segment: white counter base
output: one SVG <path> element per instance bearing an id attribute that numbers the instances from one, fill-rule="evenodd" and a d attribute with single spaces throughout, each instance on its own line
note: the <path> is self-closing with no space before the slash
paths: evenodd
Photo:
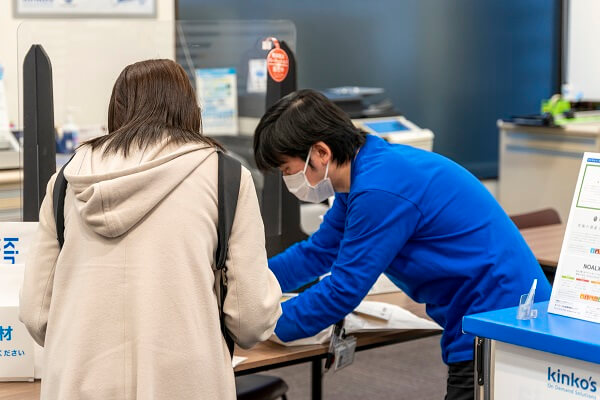
<path id="1" fill-rule="evenodd" d="M 600 399 L 600 365 L 588 362 L 496 341 L 493 359 L 492 375 L 491 390 L 494 395 L 489 398 L 500 400 L 506 399 L 517 400 Z"/>

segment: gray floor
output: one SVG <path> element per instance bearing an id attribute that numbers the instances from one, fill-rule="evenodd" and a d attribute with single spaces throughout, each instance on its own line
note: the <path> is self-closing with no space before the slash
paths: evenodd
<path id="1" fill-rule="evenodd" d="M 435 399 L 444 400 L 447 368 L 442 362 L 439 344 L 440 336 L 432 337 L 356 353 L 354 364 L 334 374 L 328 375 L 324 378 L 324 399 L 398 399 Z M 310 400 L 310 364 L 306 363 L 266 372 L 266 374 L 280 376 L 285 380 L 290 388 L 288 392 L 288 400 Z"/>

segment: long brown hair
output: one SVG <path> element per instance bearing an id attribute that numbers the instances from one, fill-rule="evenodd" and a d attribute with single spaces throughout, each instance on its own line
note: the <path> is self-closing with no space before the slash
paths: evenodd
<path id="1" fill-rule="evenodd" d="M 125 67 L 115 82 L 110 100 L 108 114 L 108 134 L 87 141 L 82 145 L 89 144 L 95 149 L 106 144 L 103 155 L 121 152 L 124 156 L 128 155 L 132 145 L 142 149 L 158 142 L 165 137 L 175 143 L 201 142 L 222 149 L 221 145 L 213 139 L 202 134 L 201 117 L 194 90 L 183 68 L 172 60 L 164 59 L 158 59 L 138 62 Z"/>

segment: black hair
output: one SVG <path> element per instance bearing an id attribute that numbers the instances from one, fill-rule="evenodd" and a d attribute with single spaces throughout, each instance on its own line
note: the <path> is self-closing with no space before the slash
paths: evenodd
<path id="1" fill-rule="evenodd" d="M 366 140 L 366 133 L 353 125 L 348 115 L 322 94 L 314 90 L 304 89 L 292 93 L 284 97 L 267 110 L 261 119 L 255 131 L 254 140 L 254 154 L 257 167 L 263 171 L 280 166 L 284 162 L 282 156 L 306 158 L 311 147 L 317 142 L 322 141 L 328 145 L 332 152 L 332 160 L 339 164 L 343 164 L 351 160 Z"/>

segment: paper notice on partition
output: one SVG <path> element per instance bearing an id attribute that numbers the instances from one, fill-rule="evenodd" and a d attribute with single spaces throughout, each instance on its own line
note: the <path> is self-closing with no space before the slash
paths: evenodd
<path id="1" fill-rule="evenodd" d="M 201 110 L 203 132 L 207 134 L 238 134 L 238 128 L 237 86 L 236 71 L 234 68 L 209 68 L 209 69 L 196 69 L 196 85 L 198 100 Z"/>
<path id="2" fill-rule="evenodd" d="M 600 323 L 600 153 L 585 153 L 582 161 L 559 260 L 549 306 L 549 312 L 594 322 Z"/>

